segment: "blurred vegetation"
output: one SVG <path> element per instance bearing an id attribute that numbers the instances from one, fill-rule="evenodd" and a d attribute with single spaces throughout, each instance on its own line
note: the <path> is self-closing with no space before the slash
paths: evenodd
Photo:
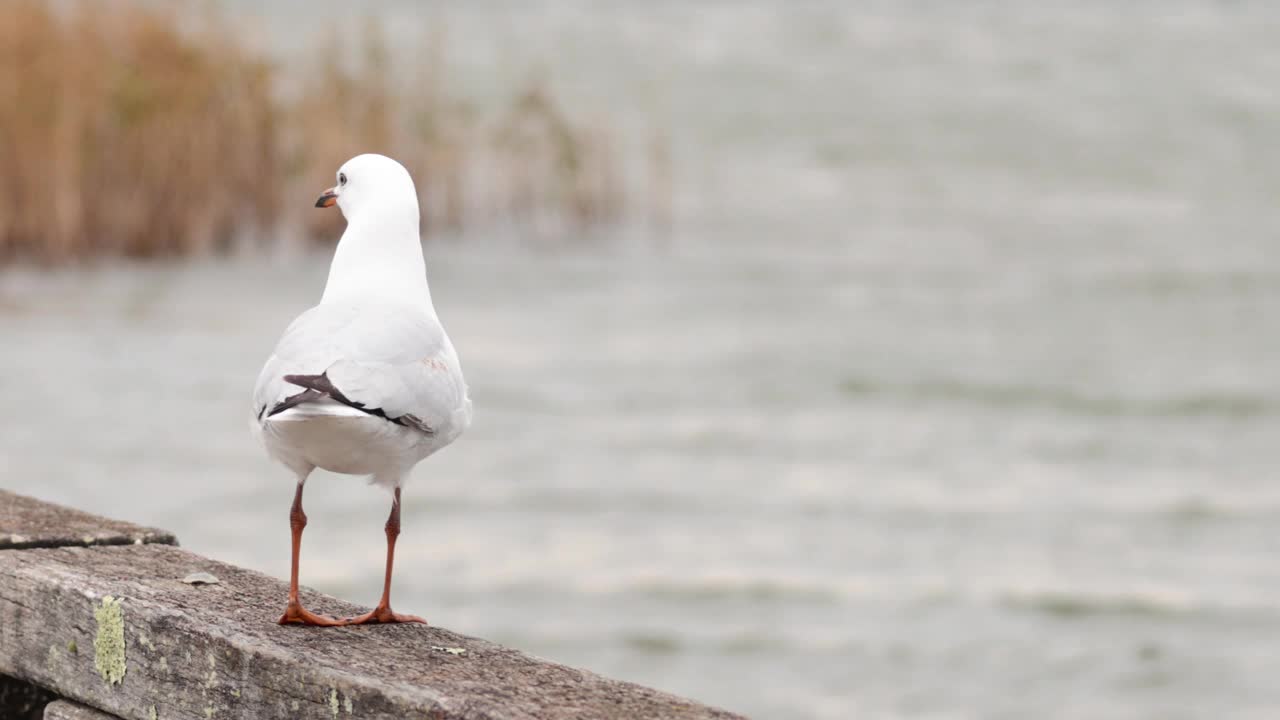
<path id="1" fill-rule="evenodd" d="M 312 212 L 305 200 L 332 183 L 337 166 L 358 152 L 382 152 L 403 161 L 419 183 L 424 235 L 483 222 L 514 222 L 543 228 L 579 228 L 617 219 L 624 199 L 614 140 L 607 129 L 572 122 L 541 81 L 517 90 L 503 108 L 487 116 L 448 92 L 442 38 L 434 35 L 426 63 L 392 73 L 387 45 L 376 24 L 366 26 L 358 58 L 342 58 L 335 35 L 320 41 L 306 77 L 288 78 L 259 52 L 238 41 L 230 27 L 211 15 L 186 23 L 166 7 L 126 0 L 108 3 L 8 0 L 0 17 L 0 221 L 0 262 L 23 258 L 55 263 L 99 256 L 164 257 L 224 251 L 238 244 L 295 238 L 332 243 L 343 225 L 337 212 Z"/>

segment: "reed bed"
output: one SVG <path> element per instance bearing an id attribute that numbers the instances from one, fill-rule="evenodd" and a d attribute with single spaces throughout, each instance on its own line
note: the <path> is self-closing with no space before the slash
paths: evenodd
<path id="1" fill-rule="evenodd" d="M 449 92 L 442 37 L 409 81 L 392 86 L 388 47 L 376 24 L 367 26 L 356 57 L 343 58 L 333 38 L 319 41 L 313 57 L 324 59 L 301 77 L 292 77 L 240 40 L 214 16 L 187 23 L 163 6 L 124 1 L 110 3 L 9 0 L 0 16 L 0 210 L 0 263 L 26 257 L 54 264 L 102 256 L 169 257 L 212 253 L 249 243 L 334 241 L 342 222 L 336 213 L 310 212 L 304 200 L 330 184 L 338 164 L 358 152 L 377 150 L 402 160 L 418 180 L 425 235 L 493 222 L 514 222 L 541 232 L 579 229 L 618 220 L 626 203 L 616 141 L 607 127 L 574 122 L 541 81 L 516 89 L 506 106 L 486 115 Z"/>

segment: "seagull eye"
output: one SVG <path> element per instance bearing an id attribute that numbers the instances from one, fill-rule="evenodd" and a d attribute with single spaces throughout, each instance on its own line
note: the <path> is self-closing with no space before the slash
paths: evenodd
<path id="1" fill-rule="evenodd" d="M 344 173 L 340 173 L 338 177 L 340 186 L 345 186 L 347 183 L 347 177 Z"/>

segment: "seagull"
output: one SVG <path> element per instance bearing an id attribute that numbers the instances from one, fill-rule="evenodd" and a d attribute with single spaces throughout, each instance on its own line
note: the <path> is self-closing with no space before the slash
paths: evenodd
<path id="1" fill-rule="evenodd" d="M 338 244 L 320 303 L 300 315 L 289 325 L 259 375 L 252 398 L 252 428 L 270 456 L 293 472 L 297 482 L 290 516 L 292 551 L 288 604 L 278 623 L 326 626 L 407 622 L 426 623 L 421 617 L 392 612 L 390 598 L 395 543 L 400 531 L 401 489 L 414 465 L 454 441 L 471 424 L 472 406 L 456 352 L 432 305 L 419 233 L 419 207 L 415 185 L 408 171 L 397 161 L 378 154 L 362 154 L 347 161 L 336 174 L 337 184 L 324 192 L 314 204 L 320 209 L 338 205 L 348 224 Z M 304 483 L 316 467 L 336 473 L 367 476 L 371 484 L 390 490 L 393 502 L 385 528 L 387 547 L 383 592 L 377 607 L 365 615 L 341 619 L 315 614 L 302 607 L 298 595 L 299 558 L 302 532 L 308 520 L 302 505 Z"/>

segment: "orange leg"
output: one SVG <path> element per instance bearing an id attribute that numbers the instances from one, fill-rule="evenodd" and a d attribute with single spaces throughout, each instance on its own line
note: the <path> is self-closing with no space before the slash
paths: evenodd
<path id="1" fill-rule="evenodd" d="M 387 541 L 387 554 L 383 593 L 377 606 L 370 612 L 360 616 L 344 619 L 341 623 L 351 625 L 373 623 L 427 623 L 424 619 L 416 616 L 398 614 L 391 610 L 389 600 L 392 576 L 395 543 L 400 531 L 400 488 L 394 490 L 393 506 L 385 526 Z"/>
<path id="2" fill-rule="evenodd" d="M 307 518 L 302 507 L 303 483 L 299 481 L 290 514 L 290 523 L 292 534 L 292 557 L 290 583 L 287 609 L 279 620 L 279 624 L 299 624 L 321 626 L 339 626 L 345 623 L 337 619 L 312 613 L 301 606 L 298 595 L 299 558 L 302 533 L 307 523 Z"/>

